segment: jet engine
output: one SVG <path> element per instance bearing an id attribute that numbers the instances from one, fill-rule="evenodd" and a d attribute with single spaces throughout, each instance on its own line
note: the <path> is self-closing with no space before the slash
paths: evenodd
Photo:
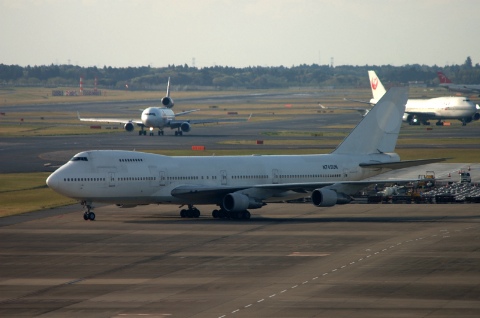
<path id="1" fill-rule="evenodd" d="M 163 106 L 169 108 L 173 108 L 174 104 L 174 103 L 173 99 L 167 96 L 166 96 L 162 98 L 161 102 Z"/>
<path id="2" fill-rule="evenodd" d="M 225 210 L 231 212 L 237 212 L 244 211 L 248 209 L 254 209 L 262 207 L 264 205 L 260 202 L 257 202 L 251 199 L 247 196 L 243 194 L 239 193 L 230 193 L 225 196 L 223 200 L 223 204 L 222 205 Z"/>
<path id="3" fill-rule="evenodd" d="M 124 125 L 124 129 L 129 132 L 133 131 L 135 126 L 134 125 L 132 122 L 129 122 Z"/>
<path id="4" fill-rule="evenodd" d="M 181 124 L 180 129 L 184 132 L 189 132 L 191 129 L 191 125 L 187 122 L 185 122 Z"/>
<path id="5" fill-rule="evenodd" d="M 329 189 L 322 188 L 320 189 L 315 189 L 312 193 L 311 198 L 314 205 L 318 207 L 330 207 L 336 204 L 345 204 L 351 202 L 351 197 L 346 195 L 342 193 L 338 193 L 333 190 Z"/>

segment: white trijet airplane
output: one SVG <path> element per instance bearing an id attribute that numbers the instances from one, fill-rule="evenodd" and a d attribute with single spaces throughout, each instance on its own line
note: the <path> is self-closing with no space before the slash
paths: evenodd
<path id="1" fill-rule="evenodd" d="M 192 124 L 218 123 L 223 122 L 234 122 L 245 121 L 248 119 L 213 119 L 191 120 L 177 120 L 174 118 L 180 116 L 198 111 L 200 109 L 191 110 L 178 113 L 174 113 L 172 109 L 174 105 L 174 101 L 170 96 L 170 77 L 168 79 L 166 96 L 162 98 L 161 102 L 164 107 L 149 107 L 143 110 L 141 116 L 141 120 L 122 119 L 112 118 L 81 118 L 79 113 L 78 117 L 80 121 L 95 122 L 118 123 L 124 124 L 124 129 L 129 132 L 133 131 L 136 125 L 142 127 L 138 135 L 146 135 L 145 127 L 149 129 L 149 135 L 154 136 L 153 129 L 158 127 L 158 135 L 164 135 L 163 129 L 166 128 L 177 129 L 175 132 L 175 136 L 179 136 L 183 135 L 183 132 L 190 132 Z"/>
<path id="2" fill-rule="evenodd" d="M 456 97 L 451 96 L 447 97 L 440 97 L 428 99 L 409 99 L 405 107 L 405 111 L 402 120 L 412 125 L 419 124 L 429 125 L 429 119 L 437 119 L 436 126 L 442 126 L 445 119 L 457 119 L 461 121 L 464 126 L 473 120 L 478 120 L 480 116 L 477 112 L 476 105 L 466 97 Z M 373 97 L 369 102 L 354 100 L 351 101 L 376 104 L 381 97 L 385 94 L 386 90 L 374 71 L 368 71 Z M 353 109 L 359 111 L 363 111 L 364 114 L 368 112 L 368 109 L 350 108 L 341 108 L 344 109 Z"/>
<path id="3" fill-rule="evenodd" d="M 391 180 L 361 181 L 367 178 L 389 170 L 441 161 L 444 159 L 430 159 L 410 161 L 402 161 L 394 151 L 401 125 L 408 94 L 406 88 L 392 88 L 385 95 L 360 122 L 357 126 L 331 154 L 307 155 L 225 156 L 211 156 L 173 157 L 132 151 L 106 150 L 87 151 L 76 154 L 72 159 L 49 176 L 46 182 L 51 189 L 65 196 L 79 200 L 86 210 L 84 216 L 86 220 L 95 218 L 95 214 L 91 211 L 93 202 L 111 203 L 123 207 L 152 204 L 168 204 L 187 205 L 188 209 L 181 210 L 182 217 L 198 217 L 201 212 L 193 205 L 212 204 L 220 207 L 212 212 L 213 218 L 251 218 L 247 209 L 259 209 L 268 202 L 281 202 L 310 196 L 314 206 L 325 207 L 351 202 L 351 196 L 372 183 L 402 182 L 402 180 Z"/>
<path id="4" fill-rule="evenodd" d="M 465 93 L 480 93 L 480 85 L 472 84 L 454 84 L 445 74 L 438 70 L 437 75 L 440 81 L 440 86 L 446 88 L 451 91 L 455 91 Z"/>

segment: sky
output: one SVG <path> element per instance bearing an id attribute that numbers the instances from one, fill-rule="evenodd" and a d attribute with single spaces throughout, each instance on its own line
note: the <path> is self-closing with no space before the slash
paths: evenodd
<path id="1" fill-rule="evenodd" d="M 469 55 L 474 65 L 480 62 L 480 1 L 472 0 L 202 0 L 0 0 L 0 64 L 26 66 L 58 64 L 72 64 L 87 67 L 93 66 L 132 67 L 144 66 L 161 67 L 186 64 L 200 68 L 216 66 L 242 67 L 257 66 L 297 66 L 302 64 L 365 65 L 395 65 L 419 64 L 443 66 L 464 63 Z"/>

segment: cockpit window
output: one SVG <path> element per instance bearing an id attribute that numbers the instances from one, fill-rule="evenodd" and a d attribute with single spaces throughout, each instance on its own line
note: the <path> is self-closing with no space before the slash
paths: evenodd
<path id="1" fill-rule="evenodd" d="M 88 161 L 88 158 L 86 157 L 74 157 L 70 160 L 73 161 Z"/>
<path id="2" fill-rule="evenodd" d="M 145 115 L 150 116 L 156 116 L 156 114 L 152 112 L 150 113 L 145 113 Z"/>

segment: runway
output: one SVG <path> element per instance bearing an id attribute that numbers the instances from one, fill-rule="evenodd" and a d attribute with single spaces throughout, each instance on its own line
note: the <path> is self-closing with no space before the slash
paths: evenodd
<path id="1" fill-rule="evenodd" d="M 176 206 L 151 206 L 132 209 L 121 209 L 111 206 L 97 208 L 98 221 L 84 222 L 79 207 L 68 207 L 16 217 L 0 219 L 1 260 L 0 297 L 0 316 L 5 317 L 19 316 L 28 317 L 322 317 L 478 317 L 480 313 L 480 255 L 478 249 L 480 230 L 478 209 L 473 205 L 421 205 L 376 205 L 354 204 L 329 208 L 316 208 L 309 204 L 273 204 L 261 209 L 249 222 L 220 220 L 204 217 L 197 219 L 179 219 Z"/>
<path id="2" fill-rule="evenodd" d="M 478 246 L 480 235 L 480 219 L 477 205 L 407 204 L 352 204 L 319 209 L 309 204 L 271 204 L 259 210 L 252 210 L 252 219 L 248 221 L 213 219 L 209 214 L 213 206 L 198 206 L 203 214 L 199 219 L 180 219 L 178 206 L 144 206 L 123 210 L 114 206 L 99 206 L 94 210 L 98 218 L 93 222 L 84 221 L 82 208 L 77 205 L 0 218 L 0 316 L 49 317 L 370 317 L 480 317 L 480 257 Z M 190 149 L 192 145 L 202 144 L 213 153 L 218 149 L 235 149 L 245 146 L 220 143 L 233 138 L 254 141 L 258 139 L 273 140 L 283 138 L 266 135 L 268 131 L 288 130 L 317 131 L 334 122 L 353 125 L 361 119 L 357 113 L 294 117 L 272 121 L 240 123 L 217 126 L 197 126 L 180 138 L 173 135 L 146 137 L 121 132 L 117 134 L 0 138 L 0 173 L 50 171 L 44 163 L 63 164 L 75 153 L 89 149 Z M 468 168 L 466 164 L 440 164 L 399 170 L 386 175 L 392 178 L 414 178 L 428 170 L 435 170 L 438 177 L 448 178 L 448 172 L 452 173 L 452 181 L 459 181 L 455 171 Z M 451 137 L 451 130 L 441 128 L 428 132 L 433 140 Z M 471 125 L 455 131 L 456 136 L 478 134 L 478 127 Z M 468 165 L 476 182 L 480 173 L 479 162 Z M 297 147 L 293 145 L 271 145 L 266 142 L 261 149 Z M 478 144 L 460 146 L 477 148 Z M 331 148 L 330 144 L 315 147 Z M 419 147 L 436 147 L 429 145 L 415 145 Z"/>

